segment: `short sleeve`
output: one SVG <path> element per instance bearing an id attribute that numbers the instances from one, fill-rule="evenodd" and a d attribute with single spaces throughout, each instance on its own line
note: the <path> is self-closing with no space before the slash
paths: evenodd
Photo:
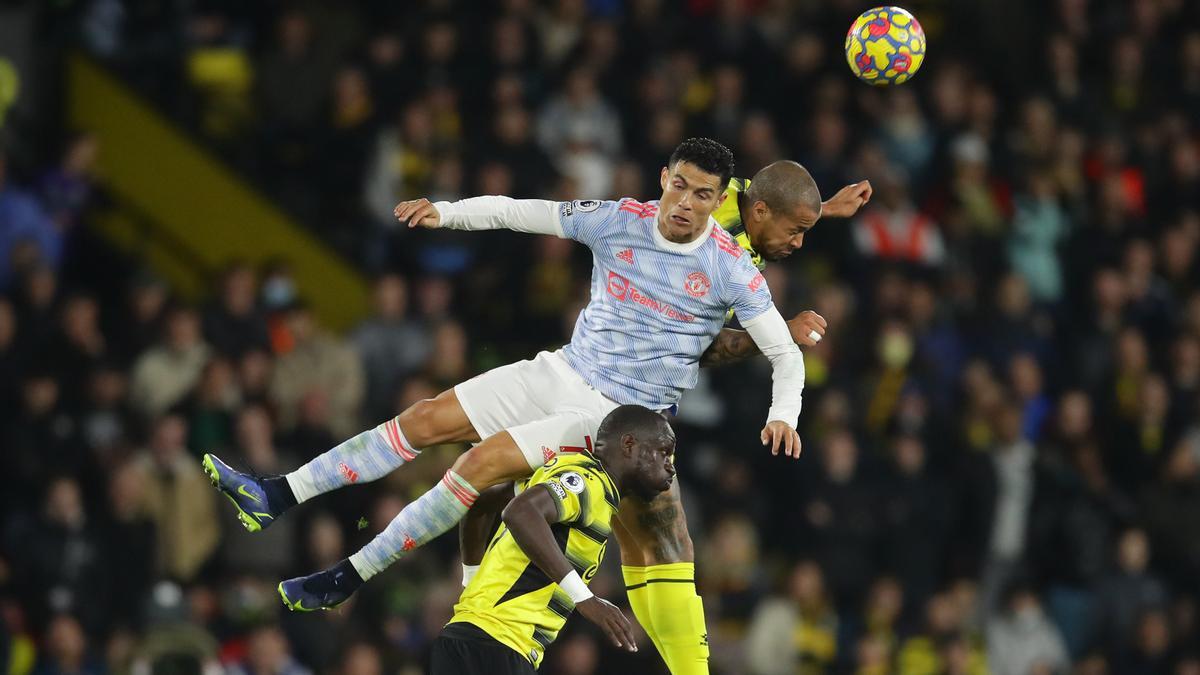
<path id="1" fill-rule="evenodd" d="M 544 485 L 558 504 L 558 518 L 556 522 L 571 524 L 585 524 L 590 522 L 592 497 L 589 483 L 598 484 L 599 479 L 589 474 L 589 470 L 573 465 L 567 465 L 547 472 L 532 481 L 530 485 Z"/>
<path id="2" fill-rule="evenodd" d="M 594 200 L 579 200 L 568 202 L 560 202 L 558 208 L 559 219 L 565 236 L 591 247 L 600 240 L 606 230 L 611 226 L 619 206 L 619 202 Z"/>
<path id="3" fill-rule="evenodd" d="M 737 325 L 750 321 L 773 307 L 772 297 L 763 275 L 752 263 L 748 255 L 741 255 L 735 264 L 729 279 L 729 302 L 735 316 Z"/>

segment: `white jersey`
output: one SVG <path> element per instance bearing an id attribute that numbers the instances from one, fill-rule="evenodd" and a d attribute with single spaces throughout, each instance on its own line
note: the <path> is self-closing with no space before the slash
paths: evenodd
<path id="1" fill-rule="evenodd" d="M 579 315 L 570 343 L 563 349 L 570 365 L 593 387 L 616 402 L 660 409 L 672 406 L 697 382 L 700 357 L 721 329 L 731 307 L 742 322 L 752 320 L 774 306 L 766 282 L 739 245 L 714 222 L 702 236 L 684 245 L 665 240 L 657 226 L 657 202 L 641 203 L 630 199 L 618 201 L 584 201 L 560 203 L 559 218 L 564 235 L 587 245 L 594 254 L 590 302 Z"/>
<path id="2" fill-rule="evenodd" d="M 568 237 L 589 246 L 594 256 L 590 301 L 579 316 L 570 342 L 563 351 L 570 366 L 591 387 L 619 404 L 638 404 L 658 411 L 671 407 L 697 382 L 700 357 L 723 327 L 730 308 L 774 368 L 773 404 L 767 419 L 784 421 L 793 427 L 799 414 L 804 377 L 803 360 L 786 324 L 774 306 L 765 280 L 743 249 L 714 220 L 699 238 L 684 245 L 668 241 L 657 228 L 658 203 L 631 200 L 555 202 L 490 196 L 435 204 L 445 228 L 471 230 L 503 228 Z"/>

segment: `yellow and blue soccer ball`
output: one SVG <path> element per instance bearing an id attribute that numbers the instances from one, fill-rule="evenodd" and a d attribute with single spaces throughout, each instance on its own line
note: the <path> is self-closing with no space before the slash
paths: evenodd
<path id="1" fill-rule="evenodd" d="M 926 48 L 926 39 L 923 29 L 913 15 L 900 7 L 880 6 L 869 10 L 860 15 L 850 28 L 845 39 L 845 50 L 848 64 L 856 77 L 872 85 L 883 86 L 903 83 L 912 78 L 920 67 L 924 59 Z"/>

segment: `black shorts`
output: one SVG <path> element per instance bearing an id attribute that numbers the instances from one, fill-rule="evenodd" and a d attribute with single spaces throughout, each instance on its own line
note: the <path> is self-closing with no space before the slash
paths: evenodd
<path id="1" fill-rule="evenodd" d="M 536 675 L 536 670 L 528 660 L 508 646 L 501 643 L 473 624 L 461 622 L 447 625 L 433 644 L 430 669 L 430 675 Z"/>

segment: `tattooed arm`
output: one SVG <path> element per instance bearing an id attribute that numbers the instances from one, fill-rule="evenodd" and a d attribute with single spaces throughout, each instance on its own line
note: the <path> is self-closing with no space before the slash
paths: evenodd
<path id="1" fill-rule="evenodd" d="M 706 351 L 701 355 L 700 367 L 709 367 L 720 366 L 743 360 L 760 353 L 754 342 L 746 331 L 732 328 L 723 328 Z M 789 329 L 795 342 L 803 347 L 811 347 L 817 343 L 809 334 L 814 331 L 820 336 L 824 336 L 827 324 L 824 318 L 811 310 L 802 312 L 788 322 Z"/>

